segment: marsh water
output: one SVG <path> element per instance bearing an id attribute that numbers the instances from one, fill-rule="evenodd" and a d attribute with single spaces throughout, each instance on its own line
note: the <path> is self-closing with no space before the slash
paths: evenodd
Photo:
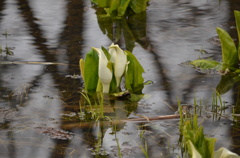
<path id="1" fill-rule="evenodd" d="M 213 92 L 221 78 L 221 74 L 198 71 L 183 63 L 199 58 L 209 57 L 221 61 L 221 50 L 215 29 L 220 27 L 226 30 L 235 39 L 237 39 L 233 10 L 240 10 L 240 2 L 236 0 L 227 0 L 219 2 L 218 0 L 150 0 L 146 12 L 121 20 L 113 20 L 99 15 L 99 11 L 91 5 L 90 0 L 0 0 L 0 42 L 2 49 L 0 57 L 0 158 L 55 158 L 124 157 L 145 157 L 144 150 L 150 158 L 165 157 L 181 157 L 181 151 L 179 147 L 179 119 L 145 122 L 129 122 L 113 123 L 109 120 L 102 121 L 95 119 L 98 109 L 86 107 L 83 102 L 84 98 L 81 93 L 83 85 L 79 68 L 79 59 L 84 58 L 86 53 L 93 47 L 110 46 L 113 42 L 117 44 L 123 49 L 128 49 L 136 56 L 145 69 L 144 80 L 153 82 L 144 87 L 143 91 L 144 97 L 133 100 L 111 98 L 106 100 L 103 111 L 106 118 L 117 120 L 132 118 L 150 117 L 175 114 L 178 108 L 177 103 L 180 99 L 182 104 L 193 105 L 194 99 L 201 102 L 202 107 L 211 105 Z M 239 127 L 230 117 L 223 117 L 219 119 L 214 119 L 211 113 L 206 117 L 201 117 L 206 135 L 217 138 L 216 149 L 224 147 L 239 154 Z M 237 105 L 238 85 L 234 85 L 226 94 L 221 96 L 227 108 L 224 115 L 230 116 L 232 112 L 232 105 Z"/>

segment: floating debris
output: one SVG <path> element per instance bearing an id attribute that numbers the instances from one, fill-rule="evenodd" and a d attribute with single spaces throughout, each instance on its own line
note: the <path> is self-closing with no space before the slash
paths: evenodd
<path id="1" fill-rule="evenodd" d="M 0 108 L 0 123 L 9 122 L 10 122 L 16 118 L 18 114 L 18 113 L 17 109 L 13 108 L 13 109 Z"/>
<path id="2" fill-rule="evenodd" d="M 81 79 L 81 76 L 79 75 L 74 75 L 76 74 L 72 75 L 68 75 L 64 76 L 67 78 L 76 79 Z"/>
<path id="3" fill-rule="evenodd" d="M 42 134 L 46 135 L 53 139 L 66 140 L 71 140 L 73 138 L 74 134 L 71 132 L 60 129 L 58 129 L 50 127 L 36 127 L 35 129 Z"/>

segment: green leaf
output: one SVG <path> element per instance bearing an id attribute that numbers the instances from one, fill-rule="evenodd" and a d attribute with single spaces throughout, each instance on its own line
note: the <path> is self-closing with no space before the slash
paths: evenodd
<path id="1" fill-rule="evenodd" d="M 113 75 L 112 78 L 112 80 L 110 84 L 110 88 L 109 92 L 112 93 L 114 93 L 119 92 L 119 88 L 118 90 L 116 79 L 114 73 L 111 75 Z M 112 65 L 112 72 L 114 72 L 114 68 Z"/>
<path id="2" fill-rule="evenodd" d="M 98 24 L 100 28 L 104 35 L 105 34 L 106 34 L 110 40 L 114 41 L 118 41 L 120 38 L 122 34 L 122 27 L 120 21 L 121 20 L 111 18 L 110 16 L 104 16 L 102 12 L 98 10 L 96 12 L 97 16 Z"/>
<path id="3" fill-rule="evenodd" d="M 135 94 L 131 93 L 129 100 L 132 102 L 139 102 L 144 96 L 144 94 Z"/>
<path id="4" fill-rule="evenodd" d="M 233 85 L 239 81 L 240 81 L 240 77 L 239 76 L 227 75 L 223 75 L 221 78 L 220 82 L 219 83 L 216 88 L 217 92 L 221 95 L 227 93 L 233 86 Z"/>
<path id="5" fill-rule="evenodd" d="M 235 44 L 233 40 L 227 32 L 222 29 L 217 27 L 217 32 L 220 39 L 222 50 L 222 57 L 223 63 L 228 65 L 230 66 L 228 67 L 235 66 L 238 64 L 238 55 L 237 50 Z"/>
<path id="6" fill-rule="evenodd" d="M 120 4 L 118 8 L 118 16 L 123 16 L 124 15 L 129 4 L 131 0 L 121 0 Z"/>
<path id="7" fill-rule="evenodd" d="M 195 60 L 189 63 L 192 65 L 198 68 L 205 69 L 211 69 L 216 68 L 219 64 L 220 66 L 220 63 L 216 61 L 208 59 L 199 59 Z"/>
<path id="8" fill-rule="evenodd" d="M 95 92 L 97 87 L 98 81 L 98 68 L 99 58 L 97 52 L 93 49 L 91 49 L 86 55 L 85 59 L 84 70 L 84 80 L 85 90 L 88 92 L 94 91 Z"/>
<path id="9" fill-rule="evenodd" d="M 91 0 L 91 2 L 97 4 L 97 1 L 99 0 Z"/>
<path id="10" fill-rule="evenodd" d="M 240 45 L 240 11 L 236 11 L 236 9 L 234 12 L 236 24 L 238 36 L 238 43 L 239 41 L 238 48 Z M 240 57 L 240 54 L 238 54 L 239 55 Z M 240 58 L 239 57 L 239 59 L 240 59 Z"/>
<path id="11" fill-rule="evenodd" d="M 135 13 L 139 13 L 146 10 L 148 0 L 131 0 L 129 6 L 130 4 L 130 6 Z"/>
<path id="12" fill-rule="evenodd" d="M 97 6 L 102 8 L 106 8 L 110 7 L 110 2 L 112 1 L 108 0 L 90 0 L 97 5 Z"/>
<path id="13" fill-rule="evenodd" d="M 229 75 L 225 75 L 223 76 L 222 76 L 220 81 L 216 88 L 217 92 L 221 95 L 224 94 L 230 90 L 236 82 L 234 81 L 233 77 L 232 77 Z"/>
<path id="14" fill-rule="evenodd" d="M 116 16 L 117 15 L 117 11 L 120 3 L 120 0 L 111 0 L 111 5 L 108 11 L 108 13 L 112 16 Z"/>
<path id="15" fill-rule="evenodd" d="M 107 49 L 102 46 L 101 48 L 103 51 L 108 60 L 109 62 L 111 58 L 111 56 L 107 50 Z"/>
<path id="16" fill-rule="evenodd" d="M 235 72 L 236 73 L 240 73 L 240 69 L 236 69 Z"/>
<path id="17" fill-rule="evenodd" d="M 238 58 L 240 61 L 240 46 L 239 44 L 238 51 Z"/>
<path id="18" fill-rule="evenodd" d="M 143 67 L 141 65 L 137 59 L 131 52 L 127 51 L 124 52 L 127 54 L 127 59 L 129 63 L 127 66 L 127 71 L 125 73 L 125 88 L 130 91 L 138 93 L 141 93 L 141 91 L 143 88 L 143 84 L 144 80 L 142 76 L 142 74 L 144 71 Z"/>
<path id="19" fill-rule="evenodd" d="M 123 29 L 123 33 L 125 41 L 126 49 L 130 51 L 132 51 L 135 46 L 135 38 L 133 34 L 132 35 L 132 31 L 129 27 L 125 19 L 122 19 L 121 22 Z"/>
<path id="20" fill-rule="evenodd" d="M 129 15 L 127 21 L 126 19 L 129 28 L 131 31 L 135 39 L 142 47 L 147 47 L 145 46 L 149 44 L 146 44 L 145 40 L 142 39 L 147 39 L 146 34 L 146 12 L 142 12 L 138 14 L 131 14 Z"/>

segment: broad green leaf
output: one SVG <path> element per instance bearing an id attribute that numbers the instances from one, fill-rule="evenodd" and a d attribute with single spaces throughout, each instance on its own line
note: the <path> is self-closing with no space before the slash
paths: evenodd
<path id="1" fill-rule="evenodd" d="M 120 1 L 122 0 L 111 0 L 111 5 L 108 11 L 111 16 L 116 16 L 117 14 L 118 8 L 120 4 Z"/>
<path id="2" fill-rule="evenodd" d="M 239 158 L 240 156 L 239 156 L 236 154 L 232 152 L 225 148 L 221 147 L 220 149 L 214 152 L 214 158 Z"/>
<path id="3" fill-rule="evenodd" d="M 222 51 L 222 57 L 223 63 L 228 65 L 230 66 L 228 67 L 235 66 L 238 64 L 238 55 L 237 50 L 235 44 L 233 40 L 227 32 L 222 29 L 217 27 L 217 32 L 220 39 Z"/>
<path id="4" fill-rule="evenodd" d="M 138 102 L 146 95 L 142 94 L 135 94 L 131 93 L 129 100 L 132 102 Z"/>
<path id="5" fill-rule="evenodd" d="M 106 8 L 110 7 L 110 4 L 111 0 L 90 0 L 97 5 L 97 6 L 102 8 Z"/>
<path id="6" fill-rule="evenodd" d="M 124 52 L 127 53 L 127 59 L 129 63 L 127 66 L 127 71 L 125 73 L 125 88 L 130 91 L 137 92 L 141 92 L 141 91 L 143 88 L 143 84 L 144 80 L 142 76 L 142 74 L 144 71 L 143 67 L 141 65 L 137 59 L 131 52 L 127 51 Z"/>
<path id="7" fill-rule="evenodd" d="M 98 81 L 98 62 L 99 60 L 97 52 L 95 50 L 91 49 L 86 55 L 85 59 L 84 70 L 84 80 L 85 90 L 88 92 L 94 91 L 95 92 L 97 87 Z"/>
<path id="8" fill-rule="evenodd" d="M 195 60 L 189 63 L 192 65 L 198 68 L 205 69 L 211 69 L 216 68 L 219 64 L 220 66 L 220 63 L 216 61 L 208 59 L 199 59 Z"/>
<path id="9" fill-rule="evenodd" d="M 121 0 L 120 4 L 118 8 L 118 16 L 123 16 L 124 15 L 129 4 L 131 0 Z"/>
<path id="10" fill-rule="evenodd" d="M 135 46 L 135 38 L 133 34 L 132 35 L 132 31 L 129 27 L 125 19 L 123 19 L 121 20 L 122 24 L 121 22 L 123 29 L 123 34 L 125 41 L 126 48 L 127 50 L 132 51 Z"/>
<path id="11" fill-rule="evenodd" d="M 219 83 L 216 88 L 217 92 L 221 95 L 226 93 L 232 88 L 234 84 L 240 80 L 239 78 L 236 78 L 232 75 L 223 75 L 221 78 L 220 82 Z"/>
<path id="12" fill-rule="evenodd" d="M 236 73 L 240 73 L 240 69 L 236 69 L 235 72 Z"/>
<path id="13" fill-rule="evenodd" d="M 238 36 L 238 43 L 239 41 L 238 48 L 240 45 L 240 11 L 236 11 L 236 9 L 234 12 L 236 24 Z M 240 54 L 238 54 L 239 55 L 240 57 Z M 240 59 L 240 58 L 239 57 L 239 59 Z"/>
<path id="14" fill-rule="evenodd" d="M 120 20 L 116 19 L 113 19 L 109 16 L 103 16 L 101 11 L 96 10 L 98 11 L 96 11 L 97 16 L 98 24 L 100 28 L 104 35 L 105 34 L 106 34 L 110 40 L 114 41 L 118 41 L 120 38 L 122 34 L 122 28 Z"/>
<path id="15" fill-rule="evenodd" d="M 142 12 L 138 14 L 131 14 L 128 16 L 127 23 L 128 26 L 135 39 L 135 41 L 139 43 L 143 48 L 145 48 L 147 47 L 145 46 L 150 44 L 146 44 L 146 40 L 143 39 L 147 39 L 146 34 L 146 12 Z"/>
<path id="16" fill-rule="evenodd" d="M 130 6 L 135 13 L 139 13 L 146 10 L 148 0 L 131 0 L 129 6 L 130 4 Z"/>

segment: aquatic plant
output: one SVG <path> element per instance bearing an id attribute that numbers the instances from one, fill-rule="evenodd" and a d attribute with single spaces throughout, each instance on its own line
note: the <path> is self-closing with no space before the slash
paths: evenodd
<path id="1" fill-rule="evenodd" d="M 137 59 L 132 53 L 128 51 L 124 51 L 117 45 L 112 44 L 107 51 L 104 47 L 100 48 L 92 48 L 86 55 L 85 60 L 80 58 L 80 68 L 85 87 L 85 92 L 94 92 L 113 93 L 121 91 L 120 86 L 123 76 L 125 79 L 125 89 L 131 92 L 136 93 L 140 93 L 143 88 L 143 84 L 144 80 L 142 76 L 144 70 L 143 68 Z"/>
<path id="2" fill-rule="evenodd" d="M 195 113 L 191 116 L 193 117 L 187 118 L 183 116 L 185 115 L 180 115 L 180 121 L 179 128 L 182 135 L 182 146 L 184 151 L 186 151 L 184 157 L 201 158 L 225 158 L 229 157 L 234 158 L 240 157 L 238 155 L 222 147 L 216 151 L 214 151 L 216 140 L 217 139 L 205 136 L 203 126 L 198 124 L 198 116 L 195 111 Z M 180 112 L 181 114 L 181 106 L 179 101 L 179 106 Z M 196 103 L 194 106 L 195 106 L 196 109 Z"/>
<path id="3" fill-rule="evenodd" d="M 220 95 L 224 94 L 230 90 L 233 86 L 235 84 L 239 82 L 240 80 L 240 75 L 239 77 L 240 71 L 239 63 L 240 59 L 240 11 L 234 11 L 235 18 L 238 37 L 238 42 L 236 45 L 234 41 L 228 33 L 222 29 L 217 27 L 216 30 L 218 34 L 220 40 L 222 51 L 222 62 L 220 62 L 210 59 L 198 59 L 190 62 L 190 64 L 194 66 L 195 68 L 199 68 L 203 70 L 215 70 L 219 71 L 222 75 L 221 79 L 219 83 L 216 88 L 216 90 L 219 94 Z"/>
<path id="4" fill-rule="evenodd" d="M 133 10 L 134 13 L 139 13 L 146 10 L 148 0 L 92 0 L 90 1 L 99 7 L 102 8 L 106 11 L 106 15 L 109 16 L 115 17 L 116 16 L 120 17 L 124 16 L 128 9 L 129 11 L 129 9 Z"/>
<path id="5" fill-rule="evenodd" d="M 14 55 L 14 52 L 11 50 L 15 49 L 11 47 L 8 47 L 7 40 L 8 40 L 8 36 L 10 35 L 7 31 L 1 35 L 4 35 L 6 40 L 6 45 L 4 49 L 1 44 L 0 47 L 0 53 L 1 55 L 4 51 L 7 57 L 8 54 L 9 55 Z"/>
<path id="6" fill-rule="evenodd" d="M 235 18 L 236 22 L 238 37 L 238 41 L 239 41 L 237 45 L 235 45 L 234 41 L 228 33 L 224 30 L 218 27 L 216 29 L 218 35 L 221 43 L 222 53 L 222 62 L 215 61 L 210 59 L 198 59 L 191 62 L 189 63 L 192 65 L 199 68 L 204 69 L 214 69 L 218 70 L 223 73 L 226 74 L 229 72 L 238 72 L 240 71 L 238 65 L 240 58 L 240 48 L 239 50 L 240 44 L 240 11 L 234 11 Z"/>

